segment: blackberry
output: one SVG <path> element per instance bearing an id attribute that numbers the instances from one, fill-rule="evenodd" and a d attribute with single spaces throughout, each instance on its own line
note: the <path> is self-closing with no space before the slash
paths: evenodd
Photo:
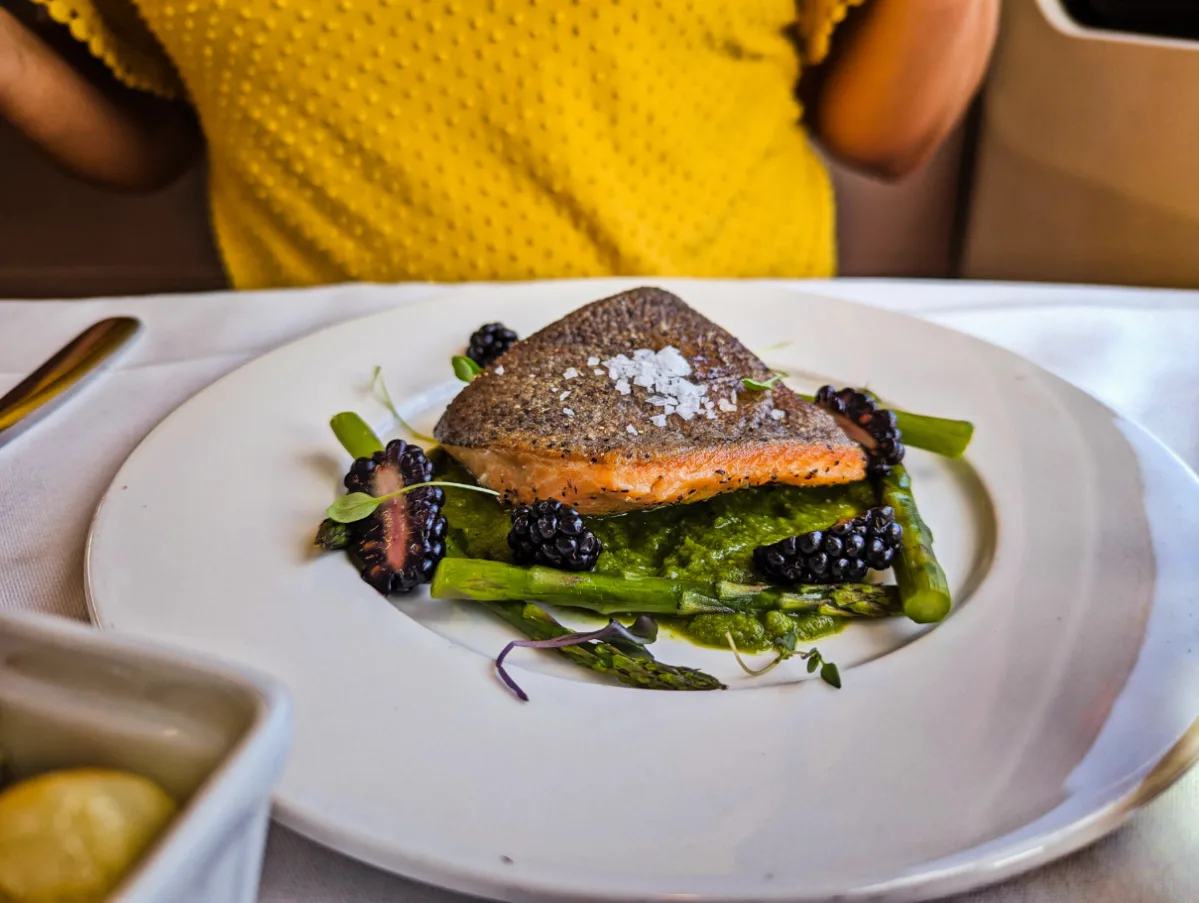
<path id="1" fill-rule="evenodd" d="M 851 439 L 859 443 L 867 452 L 869 474 L 886 475 L 895 466 L 902 462 L 906 450 L 902 442 L 894 411 L 880 408 L 874 399 L 862 392 L 852 388 L 837 389 L 827 384 L 819 389 L 814 400 L 816 405 L 830 413 Z"/>
<path id="2" fill-rule="evenodd" d="M 870 569 L 884 570 L 890 567 L 903 535 L 902 527 L 894 520 L 894 510 L 886 505 L 869 510 L 861 516 L 840 522 L 828 528 L 790 537 L 773 544 L 757 547 L 754 552 L 754 561 L 760 572 L 773 583 L 798 584 L 857 583 L 865 579 Z"/>
<path id="3" fill-rule="evenodd" d="M 498 322 L 483 325 L 471 335 L 466 355 L 481 367 L 486 367 L 508 351 L 518 340 L 517 333 Z"/>
<path id="4" fill-rule="evenodd" d="M 379 505 L 369 517 L 348 525 L 350 542 L 348 551 L 359 567 L 362 578 L 383 595 L 408 593 L 420 584 L 429 582 L 445 551 L 445 542 L 448 526 L 442 510 L 446 496 L 440 487 L 422 487 Z M 347 490 L 378 496 L 387 494 L 402 487 L 433 480 L 433 467 L 420 447 L 394 439 L 382 450 L 369 457 L 355 460 L 344 480 Z"/>
<path id="5" fill-rule="evenodd" d="M 849 558 L 858 558 L 865 545 L 865 540 L 862 534 L 855 532 L 851 532 L 844 538 L 843 542 L 844 554 Z"/>
<path id="6" fill-rule="evenodd" d="M 573 571 L 591 570 L 595 566 L 602 549 L 601 541 L 584 525 L 582 518 L 576 510 L 555 500 L 537 500 L 532 505 L 516 508 L 512 514 L 512 526 L 508 536 L 508 543 L 518 564 L 536 564 Z"/>

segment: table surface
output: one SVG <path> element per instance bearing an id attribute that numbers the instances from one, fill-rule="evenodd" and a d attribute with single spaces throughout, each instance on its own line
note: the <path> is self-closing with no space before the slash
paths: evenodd
<path id="1" fill-rule="evenodd" d="M 90 517 L 118 467 L 141 439 L 176 406 L 220 376 L 266 351 L 331 324 L 461 288 L 430 285 L 352 285 L 293 291 L 67 301 L 0 301 L 0 394 L 8 390 L 77 332 L 101 317 L 129 313 L 147 326 L 139 340 L 109 371 L 39 425 L 0 450 L 0 610 L 35 610 L 84 620 L 83 549 Z M 780 283 L 795 289 L 850 299 L 927 318 L 1014 350 L 1079 386 L 1151 430 L 1194 469 L 1199 464 L 1199 292 L 1047 285 L 879 280 L 838 280 Z M 1013 881 L 958 898 L 973 903 L 1181 903 L 1199 900 L 1199 772 L 1197 768 L 1115 834 L 1074 856 Z M 260 897 L 264 903 L 453 903 L 465 897 L 393 876 L 345 858 L 276 825 L 270 837 Z"/>

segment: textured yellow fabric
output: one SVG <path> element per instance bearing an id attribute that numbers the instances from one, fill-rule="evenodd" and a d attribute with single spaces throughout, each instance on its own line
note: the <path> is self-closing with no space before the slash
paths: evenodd
<path id="1" fill-rule="evenodd" d="M 795 90 L 803 57 L 823 58 L 830 32 L 854 0 L 341 0 L 136 0 L 147 32 L 161 45 L 157 56 L 112 31 L 112 0 L 55 0 L 51 5 L 127 83 L 171 94 L 176 72 L 208 138 L 212 221 L 228 273 L 238 288 L 293 286 L 352 280 L 493 280 L 614 274 L 722 276 L 821 276 L 834 270 L 834 219 L 828 175 L 803 133 Z"/>
<path id="2" fill-rule="evenodd" d="M 146 26 L 132 0 L 99 0 L 104 13 L 90 0 L 34 0 L 44 7 L 55 21 L 67 26 L 75 39 L 86 44 L 92 55 L 104 62 L 119 80 L 128 86 L 170 99 L 177 99 L 183 93 L 171 64 Z"/>
<path id="3" fill-rule="evenodd" d="M 851 7 L 862 5 L 866 0 L 806 0 L 800 3 L 798 29 L 803 41 L 804 59 L 811 65 L 817 65 L 823 62 L 828 55 L 834 30 L 847 16 Z"/>

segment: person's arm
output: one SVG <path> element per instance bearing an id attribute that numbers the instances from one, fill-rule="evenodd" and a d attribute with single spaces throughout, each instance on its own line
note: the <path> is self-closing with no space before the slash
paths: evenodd
<path id="1" fill-rule="evenodd" d="M 107 187 L 131 191 L 151 191 L 168 183 L 187 169 L 202 144 L 192 117 L 174 104 L 115 85 L 103 92 L 81 75 L 11 14 L 0 8 L 0 115 L 46 152 L 62 167 L 81 178 Z"/>
<path id="2" fill-rule="evenodd" d="M 818 73 L 811 124 L 822 145 L 843 162 L 884 178 L 898 178 L 914 170 L 931 156 L 964 112 L 982 81 L 995 40 L 1001 0 L 869 0 L 838 33 L 834 53 Z"/>

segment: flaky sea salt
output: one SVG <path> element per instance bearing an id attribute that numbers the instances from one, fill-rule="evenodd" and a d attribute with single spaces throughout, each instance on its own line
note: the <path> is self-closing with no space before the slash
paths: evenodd
<path id="1" fill-rule="evenodd" d="M 776 421 L 784 419 L 786 416 L 786 412 L 780 409 L 773 409 L 770 413 L 770 417 Z"/>
<path id="2" fill-rule="evenodd" d="M 590 367 L 596 367 L 600 362 L 599 357 L 595 356 L 590 356 L 587 361 L 587 365 Z"/>
<path id="3" fill-rule="evenodd" d="M 731 400 L 722 398 L 718 400 L 718 406 L 720 411 L 727 412 L 735 411 L 737 408 L 735 400 Z"/>
<path id="4" fill-rule="evenodd" d="M 494 373 L 497 375 L 503 375 L 505 371 L 503 365 L 500 365 L 495 368 Z"/>
<path id="5" fill-rule="evenodd" d="M 626 425 L 626 431 L 630 434 L 634 436 L 639 435 L 639 431 L 631 424 Z"/>
<path id="6" fill-rule="evenodd" d="M 631 355 L 620 354 L 602 362 L 617 391 L 624 396 L 631 393 L 631 384 L 652 391 L 645 403 L 663 409 L 662 418 L 676 412 L 683 420 L 689 420 L 705 409 L 707 386 L 694 384 L 685 378 L 693 373 L 691 366 L 684 355 L 674 346 L 668 346 L 656 352 L 649 349 L 636 349 Z"/>
<path id="7" fill-rule="evenodd" d="M 594 375 L 599 376 L 605 376 L 605 371 L 599 368 L 595 368 L 593 371 Z"/>
<path id="8" fill-rule="evenodd" d="M 666 427 L 666 415 L 656 415 L 650 418 L 651 423 L 655 426 L 661 428 Z"/>
<path id="9" fill-rule="evenodd" d="M 564 407 L 562 410 L 563 414 L 569 417 L 573 417 L 575 412 L 569 407 Z"/>
<path id="10" fill-rule="evenodd" d="M 559 396 L 559 401 L 565 401 L 570 395 L 572 391 L 568 390 L 563 392 Z"/>
<path id="11" fill-rule="evenodd" d="M 570 367 L 563 372 L 563 378 L 568 380 L 578 378 L 581 374 L 576 368 Z"/>

